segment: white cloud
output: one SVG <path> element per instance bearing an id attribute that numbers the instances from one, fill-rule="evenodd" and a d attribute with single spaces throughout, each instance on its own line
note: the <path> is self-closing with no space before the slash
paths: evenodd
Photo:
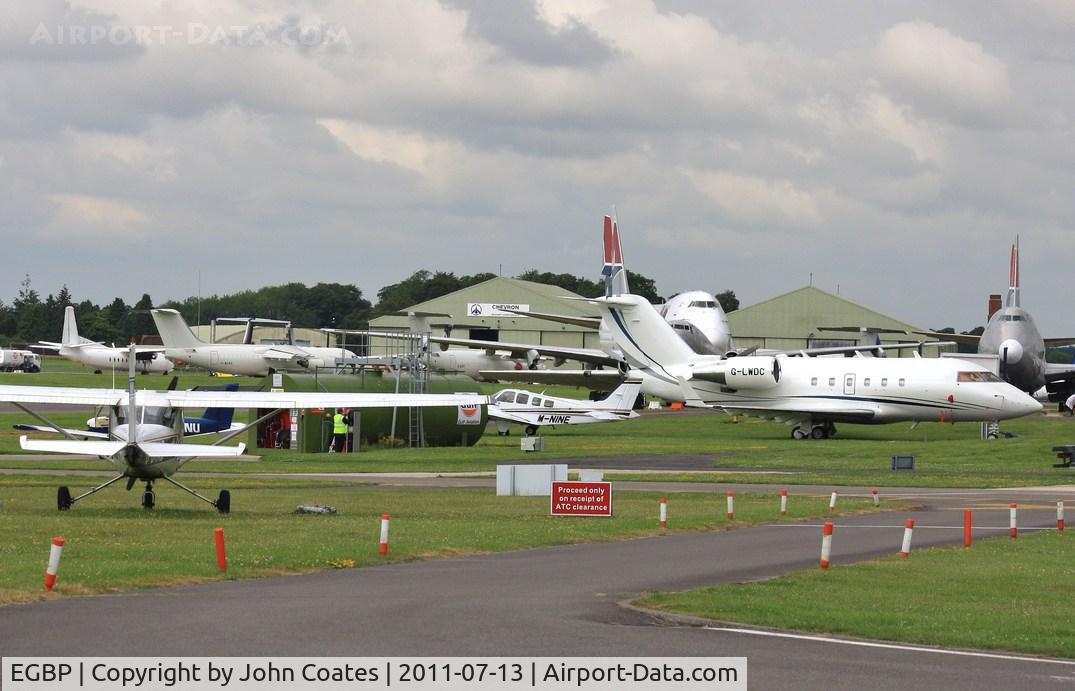
<path id="1" fill-rule="evenodd" d="M 817 226 L 822 220 L 822 216 L 814 199 L 811 194 L 797 188 L 789 180 L 769 180 L 756 177 L 720 172 L 685 170 L 685 174 L 710 201 L 733 220 L 754 224 L 770 224 L 798 226 Z"/>
<path id="2" fill-rule="evenodd" d="M 86 243 L 100 241 L 106 242 L 141 239 L 145 234 L 145 227 L 150 218 L 131 205 L 119 200 L 80 194 L 53 194 L 48 197 L 56 206 L 56 212 L 41 234 L 46 239 L 57 239 L 76 240 Z"/>

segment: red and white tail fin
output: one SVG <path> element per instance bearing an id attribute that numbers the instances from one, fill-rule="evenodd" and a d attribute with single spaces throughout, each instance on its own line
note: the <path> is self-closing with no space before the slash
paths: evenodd
<path id="1" fill-rule="evenodd" d="M 605 281 L 606 291 L 606 296 L 628 294 L 630 290 L 627 282 L 626 272 L 623 262 L 622 251 L 618 229 L 618 225 L 609 215 L 604 216 L 603 233 L 604 264 L 602 270 Z"/>
<path id="2" fill-rule="evenodd" d="M 1017 236 L 1016 241 L 1011 248 L 1011 252 L 1009 272 L 1009 286 L 1006 298 L 1005 307 L 1016 307 L 1020 306 L 1019 258 L 1019 241 Z"/>

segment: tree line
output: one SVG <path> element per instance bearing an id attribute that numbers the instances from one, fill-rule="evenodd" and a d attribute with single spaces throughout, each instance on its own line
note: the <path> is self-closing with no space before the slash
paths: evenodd
<path id="1" fill-rule="evenodd" d="M 354 284 L 321 283 L 311 286 L 293 283 L 200 298 L 196 296 L 155 304 L 148 293 L 131 306 L 118 296 L 110 304 L 98 305 L 89 300 L 79 300 L 66 285 L 42 298 L 27 273 L 12 304 L 0 300 L 0 343 L 8 345 L 60 340 L 65 308 L 73 305 L 80 336 L 99 342 L 120 344 L 157 332 L 148 311 L 155 307 L 175 308 L 190 324 L 205 323 L 220 317 L 255 316 L 264 318 L 290 320 L 296 327 L 364 328 L 372 318 L 409 307 L 497 277 L 492 272 L 458 276 L 451 272 L 419 270 L 404 280 L 381 288 L 374 306 Z M 586 297 L 597 297 L 604 293 L 604 284 L 569 274 L 527 270 L 515 278 L 561 287 Z M 628 278 L 632 292 L 655 302 L 662 302 L 653 279 L 628 271 Z M 739 308 L 734 292 L 729 290 L 717 295 L 726 312 Z"/>

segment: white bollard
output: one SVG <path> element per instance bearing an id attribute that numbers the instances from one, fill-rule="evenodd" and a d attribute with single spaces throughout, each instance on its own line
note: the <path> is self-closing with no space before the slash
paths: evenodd
<path id="1" fill-rule="evenodd" d="M 900 556 L 905 558 L 909 557 L 909 553 L 911 548 L 912 536 L 914 521 L 913 519 L 907 519 L 905 523 L 905 528 L 901 550 L 900 552 Z"/>
<path id="2" fill-rule="evenodd" d="M 1010 503 L 1010 536 L 1013 540 L 1017 538 L 1017 503 Z"/>
<path id="3" fill-rule="evenodd" d="M 1056 513 L 1057 513 L 1057 531 L 1064 531 L 1064 505 L 1063 501 L 1058 501 Z"/>
<path id="4" fill-rule="evenodd" d="M 879 507 L 879 496 L 877 488 L 873 488 L 872 491 L 873 507 Z"/>
<path id="5" fill-rule="evenodd" d="M 381 521 L 379 552 L 381 556 L 387 555 L 388 551 L 389 525 L 390 517 L 388 514 L 382 514 Z"/>
<path id="6" fill-rule="evenodd" d="M 727 520 L 734 520 L 734 492 L 728 491 L 726 495 L 727 515 Z"/>
<path id="7" fill-rule="evenodd" d="M 788 492 L 786 488 L 781 489 L 780 502 L 780 515 L 783 516 L 787 514 Z"/>
<path id="8" fill-rule="evenodd" d="M 664 530 L 667 526 L 667 499 L 663 498 L 660 500 L 659 515 L 659 527 Z"/>
<path id="9" fill-rule="evenodd" d="M 833 533 L 833 524 L 830 522 L 826 522 L 823 527 L 823 536 L 819 566 L 824 570 L 829 568 L 830 562 L 832 537 Z"/>
<path id="10" fill-rule="evenodd" d="M 50 554 L 45 577 L 44 586 L 46 592 L 51 592 L 55 583 L 63 547 L 66 541 L 61 537 L 57 536 L 52 539 Z"/>
<path id="11" fill-rule="evenodd" d="M 837 490 L 833 488 L 831 495 L 829 505 L 829 511 L 834 513 L 835 509 L 837 500 Z"/>

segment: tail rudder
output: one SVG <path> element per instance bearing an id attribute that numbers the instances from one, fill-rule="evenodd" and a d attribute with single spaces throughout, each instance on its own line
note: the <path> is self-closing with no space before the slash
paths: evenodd
<path id="1" fill-rule="evenodd" d="M 606 296 L 616 296 L 630 293 L 625 267 L 623 263 L 622 250 L 618 229 L 618 223 L 607 214 L 604 218 L 603 234 L 604 264 L 601 272 L 605 280 Z"/>
<path id="2" fill-rule="evenodd" d="M 226 431 L 232 423 L 235 409 L 231 408 L 212 407 L 205 410 L 202 417 L 210 422 L 217 430 Z M 229 384 L 225 387 L 225 391 L 238 391 L 238 384 Z"/>
<path id="3" fill-rule="evenodd" d="M 625 381 L 603 400 L 599 401 L 595 404 L 596 408 L 602 410 L 627 411 L 632 410 L 641 388 L 641 379 L 630 379 Z"/>
<path id="4" fill-rule="evenodd" d="M 78 345 L 81 341 L 78 332 L 76 319 L 73 306 L 68 305 L 65 309 L 61 340 L 61 344 L 65 346 L 71 346 Z"/>
<path id="5" fill-rule="evenodd" d="M 627 294 L 614 298 L 599 299 L 594 301 L 609 324 L 611 335 L 631 365 L 638 368 L 665 368 L 671 366 L 685 365 L 696 356 L 691 349 L 648 301 L 639 296 Z"/>
<path id="6" fill-rule="evenodd" d="M 159 333 L 166 348 L 192 348 L 207 345 L 202 341 L 197 339 L 179 312 L 172 309 L 152 309 L 151 314 Z"/>

